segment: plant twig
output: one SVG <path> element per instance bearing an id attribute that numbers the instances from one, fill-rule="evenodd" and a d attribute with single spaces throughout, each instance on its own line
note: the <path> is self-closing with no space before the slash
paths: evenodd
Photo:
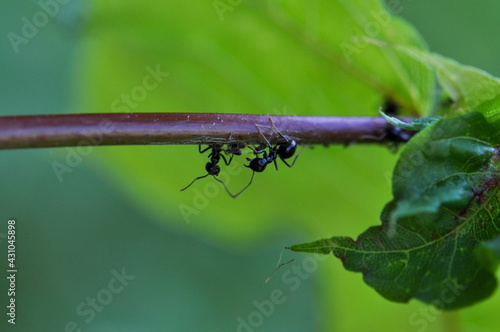
<path id="1" fill-rule="evenodd" d="M 263 142 L 256 128 L 257 124 L 272 144 L 283 140 L 271 127 L 269 115 L 188 113 L 104 113 L 102 114 L 74 114 L 23 116 L 10 116 L 0 117 L 0 149 L 12 149 L 95 145 L 137 145 L 160 144 L 196 144 L 225 143 L 239 141 L 248 144 L 257 144 Z M 391 126 L 381 117 L 336 117 L 314 116 L 273 116 L 272 119 L 281 133 L 303 144 L 322 144 L 385 143 L 389 141 L 386 132 Z"/>

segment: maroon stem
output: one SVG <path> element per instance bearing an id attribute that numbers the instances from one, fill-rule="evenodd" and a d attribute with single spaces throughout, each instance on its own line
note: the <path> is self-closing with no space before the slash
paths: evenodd
<path id="1" fill-rule="evenodd" d="M 223 143 L 239 141 L 249 144 L 258 144 L 264 141 L 259 134 L 256 125 L 260 127 L 261 131 L 271 143 L 284 141 L 271 127 L 270 115 L 186 113 L 105 113 L 103 114 L 75 114 L 24 116 L 10 116 L 0 117 L 0 149 L 10 149 L 94 145 L 198 144 Z M 304 144 L 331 144 L 378 143 L 388 142 L 387 131 L 391 126 L 382 117 L 337 117 L 315 116 L 278 116 L 272 115 L 272 119 L 277 129 L 284 135 Z"/>

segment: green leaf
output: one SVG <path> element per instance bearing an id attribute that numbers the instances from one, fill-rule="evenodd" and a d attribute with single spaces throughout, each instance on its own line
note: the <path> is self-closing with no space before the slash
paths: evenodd
<path id="1" fill-rule="evenodd" d="M 401 218 L 426 213 L 435 213 L 442 205 L 451 206 L 462 206 L 470 200 L 474 183 L 477 177 L 483 177 L 483 173 L 477 173 L 487 160 L 491 158 L 494 152 L 494 145 L 498 135 L 494 127 L 488 124 L 482 115 L 475 112 L 459 117 L 443 120 L 435 124 L 432 128 L 414 137 L 412 144 L 408 145 L 401 155 L 395 168 L 393 176 L 393 193 L 397 204 L 390 216 L 392 233 L 394 224 Z"/>
<path id="2" fill-rule="evenodd" d="M 393 180 L 393 201 L 387 204 L 381 215 L 382 226 L 372 227 L 358 237 L 356 241 L 346 237 L 338 237 L 290 247 L 294 251 L 321 253 L 331 252 L 342 261 L 346 269 L 362 273 L 365 281 L 387 299 L 398 302 L 407 302 L 411 297 L 444 309 L 454 309 L 473 304 L 491 295 L 497 284 L 494 273 L 493 263 L 484 264 L 484 259 L 479 259 L 476 252 L 485 242 L 500 236 L 500 196 L 499 151 L 495 148 L 500 142 L 498 132 L 480 113 L 471 112 L 460 116 L 442 119 L 415 136 L 405 148 L 395 168 Z"/>
<path id="3" fill-rule="evenodd" d="M 410 130 L 418 131 L 422 130 L 441 119 L 441 116 L 433 116 L 422 118 L 416 119 L 409 123 L 404 122 L 399 119 L 386 115 L 384 112 L 380 111 L 378 112 L 385 118 L 387 122 L 395 126 L 403 129 Z"/>
<path id="4" fill-rule="evenodd" d="M 461 64 L 454 60 L 435 53 L 432 53 L 405 46 L 398 45 L 392 47 L 427 65 L 435 71 L 438 81 L 448 95 L 454 102 L 454 112 L 461 111 L 468 111 L 479 108 L 481 105 L 499 97 L 500 93 L 500 80 L 488 73 L 480 69 L 470 66 Z M 480 111 L 488 117 L 499 116 L 498 110 L 491 112 L 491 106 Z M 372 41 L 379 46 L 390 46 L 386 44 Z"/>

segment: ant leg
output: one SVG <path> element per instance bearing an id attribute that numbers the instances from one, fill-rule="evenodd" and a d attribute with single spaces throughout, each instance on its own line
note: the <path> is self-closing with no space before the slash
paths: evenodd
<path id="1" fill-rule="evenodd" d="M 199 152 L 200 154 L 205 152 L 211 148 L 210 144 L 206 149 L 205 148 L 202 152 L 201 148 L 201 145 L 199 145 Z"/>
<path id="2" fill-rule="evenodd" d="M 276 159 L 276 157 L 273 161 L 275 165 L 276 170 L 278 171 L 278 165 Z"/>
<path id="3" fill-rule="evenodd" d="M 271 121 L 272 128 L 276 129 L 275 130 L 279 135 L 280 136 L 287 142 L 289 142 L 289 139 L 282 134 L 277 128 L 274 123 L 274 122 L 271 117 L 269 117 L 270 123 Z"/>
<path id="4" fill-rule="evenodd" d="M 280 156 L 280 158 L 283 162 L 284 163 L 289 167 L 293 167 L 297 159 L 302 152 L 305 147 L 306 146 L 302 146 L 301 150 L 299 152 L 294 159 L 291 165 L 285 160 Z"/>
<path id="5" fill-rule="evenodd" d="M 210 174 L 206 174 L 206 175 L 195 178 L 189 185 L 179 191 L 183 191 L 190 187 L 195 181 L 200 179 L 203 178 L 207 177 Z"/>
<path id="6" fill-rule="evenodd" d="M 223 181 L 219 179 L 215 176 L 214 175 L 214 179 L 219 182 L 222 183 L 227 193 L 233 198 L 235 198 L 237 195 L 236 196 L 231 193 L 224 182 L 225 181 Z"/>
<path id="7" fill-rule="evenodd" d="M 227 160 L 224 155 L 220 154 L 220 156 L 224 161 L 227 166 L 229 166 L 233 158 L 234 154 L 231 155 L 229 162 Z"/>
<path id="8" fill-rule="evenodd" d="M 265 149 L 267 146 L 263 144 L 260 145 L 256 148 L 253 147 L 249 145 L 245 146 L 249 148 L 255 153 L 253 154 L 258 155 L 266 151 L 265 150 Z"/>
<path id="9" fill-rule="evenodd" d="M 214 176 L 214 179 L 223 184 L 224 187 L 227 192 L 232 198 L 236 198 L 238 196 L 243 192 L 252 184 L 255 172 L 253 172 L 252 175 L 251 179 L 248 185 L 244 187 L 241 191 L 236 194 L 232 194 L 227 187 L 223 181 L 219 179 Z"/>

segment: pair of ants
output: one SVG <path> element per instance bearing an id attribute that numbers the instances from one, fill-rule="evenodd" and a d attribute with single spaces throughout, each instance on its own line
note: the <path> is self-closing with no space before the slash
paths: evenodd
<path id="1" fill-rule="evenodd" d="M 183 191 L 190 187 L 194 182 L 207 176 L 212 175 L 216 181 L 222 183 L 225 189 L 230 196 L 235 198 L 247 189 L 252 183 L 254 178 L 255 172 L 263 172 L 269 164 L 274 163 L 277 171 L 278 169 L 277 160 L 278 156 L 289 168 L 292 168 L 301 152 L 296 156 L 291 165 L 285 160 L 294 156 L 297 148 L 297 144 L 295 140 L 287 138 L 276 127 L 271 117 L 269 118 L 271 126 L 285 142 L 272 146 L 268 140 L 261 131 L 259 126 L 255 125 L 264 142 L 255 148 L 240 142 L 236 142 L 227 144 L 227 148 L 223 149 L 224 144 L 212 144 L 202 151 L 199 145 L 199 152 L 203 153 L 211 149 L 211 153 L 208 156 L 210 160 L 205 167 L 207 174 L 196 178 L 186 187 L 180 190 Z M 231 193 L 224 182 L 216 177 L 220 174 L 220 167 L 218 164 L 222 158 L 225 164 L 229 166 L 234 156 L 243 154 L 241 149 L 245 147 L 250 148 L 256 157 L 252 159 L 246 158 L 250 165 L 243 165 L 253 171 L 249 184 L 236 194 Z M 388 146 L 394 151 L 400 143 L 405 143 L 410 140 L 411 135 L 399 127 L 389 126 L 381 137 L 373 137 L 373 139 L 380 140 L 384 139 L 393 144 Z M 387 115 L 396 115 L 399 110 L 399 105 L 390 99 L 387 99 L 384 106 L 382 108 Z M 231 155 L 229 162 L 223 154 Z"/>
<path id="2" fill-rule="evenodd" d="M 295 140 L 287 138 L 277 129 L 272 119 L 269 117 L 272 127 L 285 142 L 272 146 L 260 129 L 259 125 L 255 125 L 264 142 L 255 148 L 240 142 L 231 143 L 227 144 L 227 148 L 223 149 L 224 144 L 213 144 L 202 150 L 200 144 L 198 152 L 203 153 L 211 149 L 211 153 L 208 156 L 210 160 L 205 167 L 207 174 L 196 178 L 187 186 L 180 191 L 183 191 L 190 187 L 194 182 L 207 176 L 212 175 L 216 181 L 222 183 L 225 189 L 230 196 L 235 198 L 245 191 L 252 183 L 254 178 L 255 172 L 263 172 L 269 164 L 274 163 L 276 170 L 278 170 L 277 160 L 278 156 L 289 168 L 293 167 L 300 153 L 296 156 L 291 165 L 285 160 L 294 156 L 297 148 L 297 144 Z M 241 148 L 249 147 L 256 157 L 252 159 L 246 158 L 250 165 L 243 165 L 252 170 L 252 176 L 248 185 L 236 194 L 231 193 L 224 182 L 216 177 L 220 174 L 220 167 L 218 164 L 222 158 L 225 164 L 229 166 L 234 156 L 242 154 Z M 231 155 L 229 162 L 222 153 L 223 152 L 227 155 Z M 266 153 L 266 147 L 268 150 Z"/>

